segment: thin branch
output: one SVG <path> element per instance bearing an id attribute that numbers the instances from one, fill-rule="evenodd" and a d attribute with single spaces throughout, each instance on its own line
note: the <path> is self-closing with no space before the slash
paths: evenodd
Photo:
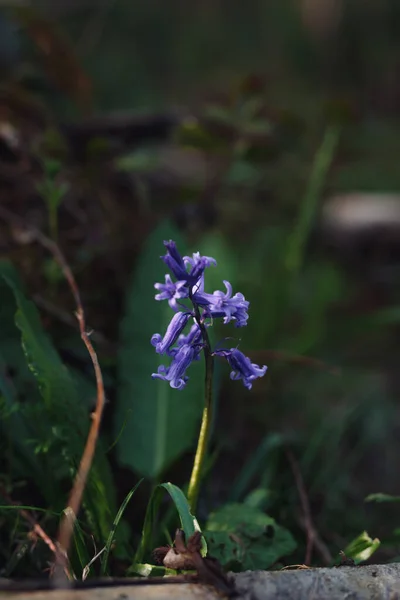
<path id="1" fill-rule="evenodd" d="M 97 390 L 96 410 L 92 413 L 92 422 L 84 450 L 71 492 L 69 497 L 68 504 L 61 522 L 58 535 L 58 543 L 61 550 L 64 554 L 64 562 L 60 562 L 60 551 L 56 556 L 58 566 L 65 567 L 74 527 L 80 508 L 85 487 L 95 452 L 105 401 L 105 395 L 102 374 L 96 353 L 89 338 L 86 328 L 85 316 L 78 287 L 73 274 L 63 254 L 58 246 L 40 231 L 28 225 L 21 219 L 3 207 L 0 207 L 0 216 L 8 222 L 24 226 L 35 239 L 51 253 L 61 268 L 70 288 L 76 304 L 76 317 L 78 321 L 81 337 L 88 351 L 94 367 Z"/>
<path id="2" fill-rule="evenodd" d="M 294 477 L 303 513 L 304 528 L 306 533 L 306 550 L 304 562 L 305 565 L 310 565 L 312 556 L 312 551 L 314 547 L 318 550 L 325 564 L 328 565 L 332 563 L 332 557 L 328 549 L 320 538 L 313 523 L 309 501 L 300 469 L 297 461 L 292 452 L 287 448 L 286 455 L 288 460 Z"/>
<path id="3" fill-rule="evenodd" d="M 34 302 L 41 308 L 57 319 L 61 322 L 76 329 L 77 327 L 79 330 L 79 326 L 73 316 L 69 314 L 69 313 L 58 307 L 44 297 L 39 294 L 35 294 L 33 297 Z M 103 347 L 103 349 L 114 356 L 116 353 L 116 346 L 106 339 L 101 332 L 95 331 L 91 335 L 92 340 Z"/>
<path id="4" fill-rule="evenodd" d="M 18 510 L 19 513 L 32 528 L 32 530 L 37 536 L 41 538 L 44 542 L 54 554 L 57 557 L 60 553 L 56 545 L 43 529 L 37 522 L 33 516 L 26 510 L 20 507 Z M 0 495 L 6 500 L 9 505 L 15 506 L 19 506 L 19 503 L 14 501 L 8 493 L 5 487 L 0 483 Z"/>

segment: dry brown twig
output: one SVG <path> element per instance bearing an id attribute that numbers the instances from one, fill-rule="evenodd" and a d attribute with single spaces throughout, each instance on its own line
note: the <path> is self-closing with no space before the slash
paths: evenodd
<path id="1" fill-rule="evenodd" d="M 325 564 L 328 565 L 332 562 L 332 557 L 328 549 L 320 538 L 313 522 L 311 512 L 309 501 L 300 469 L 296 459 L 291 451 L 287 448 L 286 455 L 288 460 L 294 477 L 302 508 L 304 521 L 304 528 L 306 532 L 306 551 L 304 563 L 306 566 L 310 565 L 312 555 L 312 551 L 315 546 Z"/>
<path id="2" fill-rule="evenodd" d="M 59 321 L 75 329 L 79 329 L 79 325 L 72 315 L 55 305 L 47 299 L 39 294 L 34 294 L 33 299 L 37 306 Z M 97 344 L 102 346 L 103 349 L 111 355 L 115 357 L 116 351 L 116 345 L 107 340 L 101 332 L 96 331 L 91 334 L 92 340 Z"/>
<path id="3" fill-rule="evenodd" d="M 214 586 L 215 588 L 224 593 L 225 597 L 236 597 L 235 585 L 233 579 L 224 572 L 219 562 L 211 557 L 204 557 L 201 555 L 202 535 L 199 531 L 194 532 L 186 541 L 184 531 L 177 528 L 175 536 L 174 545 L 170 547 L 163 547 L 155 549 L 153 555 L 158 564 L 163 564 L 165 567 L 178 570 L 197 570 L 197 581 L 203 583 Z"/>
<path id="4" fill-rule="evenodd" d="M 53 541 L 43 529 L 40 524 L 38 524 L 34 517 L 24 508 L 19 508 L 18 511 L 19 513 L 32 528 L 33 533 L 42 539 L 44 542 L 54 554 L 56 557 L 59 553 L 59 551 L 56 545 Z M 19 503 L 13 500 L 9 494 L 4 486 L 0 483 L 0 494 L 7 502 L 9 504 L 13 506 L 18 507 Z"/>
<path id="5" fill-rule="evenodd" d="M 23 227 L 30 233 L 32 237 L 50 252 L 61 268 L 70 288 L 76 304 L 76 317 L 78 321 L 81 337 L 88 351 L 94 367 L 97 391 L 96 407 L 92 415 L 92 422 L 83 453 L 70 495 L 66 509 L 60 525 L 57 542 L 59 549 L 56 553 L 56 563 L 65 573 L 68 563 L 68 554 L 74 527 L 80 508 L 85 487 L 95 452 L 105 401 L 105 395 L 102 374 L 96 353 L 93 347 L 86 329 L 85 316 L 78 287 L 73 274 L 63 254 L 57 244 L 35 228 L 28 225 L 20 218 L 3 207 L 0 207 L 0 217 L 10 223 Z"/>

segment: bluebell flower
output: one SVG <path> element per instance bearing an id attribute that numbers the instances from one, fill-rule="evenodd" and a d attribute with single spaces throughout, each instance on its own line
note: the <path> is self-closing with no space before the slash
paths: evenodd
<path id="1" fill-rule="evenodd" d="M 200 251 L 192 254 L 192 257 L 186 256 L 183 259 L 186 264 L 191 264 L 192 269 L 200 267 L 199 265 L 206 267 L 215 266 L 217 265 L 217 261 L 212 257 L 204 256 L 200 255 Z"/>
<path id="2" fill-rule="evenodd" d="M 196 323 L 191 328 L 190 332 L 187 335 L 181 334 L 176 342 L 176 346 L 168 351 L 168 356 L 175 357 L 180 348 L 185 345 L 189 345 L 195 349 L 195 354 L 193 360 L 200 360 L 200 353 L 204 345 L 200 328 Z"/>
<path id="3" fill-rule="evenodd" d="M 264 376 L 267 370 L 267 366 L 260 367 L 254 363 L 240 351 L 235 348 L 228 350 L 216 350 L 213 354 L 225 357 L 232 369 L 230 376 L 231 380 L 237 380 L 242 379 L 244 385 L 247 389 L 251 389 L 253 381 L 257 378 Z"/>
<path id="4" fill-rule="evenodd" d="M 184 388 L 189 378 L 186 375 L 186 371 L 192 362 L 196 357 L 197 351 L 195 347 L 185 344 L 177 350 L 169 367 L 165 367 L 164 365 L 160 365 L 157 373 L 152 374 L 153 379 L 157 378 L 169 382 L 172 388 L 180 390 Z"/>
<path id="5" fill-rule="evenodd" d="M 164 246 L 166 247 L 167 253 L 162 259 L 168 267 L 172 272 L 178 281 L 187 281 L 188 273 L 187 273 L 185 264 L 182 257 L 178 251 L 176 247 L 176 243 L 171 240 L 169 241 L 164 241 Z"/>
<path id="6" fill-rule="evenodd" d="M 168 300 L 168 303 L 171 308 L 176 311 L 179 310 L 179 305 L 177 301 L 188 297 L 189 293 L 187 286 L 186 281 L 177 281 L 175 284 L 172 280 L 170 275 L 166 273 L 165 278 L 165 284 L 159 283 L 154 284 L 154 286 L 160 293 L 156 294 L 155 299 L 158 300 Z"/>
<path id="7" fill-rule="evenodd" d="M 202 343 L 202 336 L 200 328 L 198 324 L 194 323 L 191 328 L 187 335 L 181 334 L 177 341 L 177 346 L 181 346 L 185 344 L 196 346 Z"/>
<path id="8" fill-rule="evenodd" d="M 232 295 L 232 285 L 225 280 L 226 293 L 218 290 L 211 294 L 204 291 L 205 268 L 216 265 L 215 258 L 200 255 L 199 251 L 191 256 L 181 256 L 174 241 L 164 241 L 166 255 L 161 257 L 177 281 L 173 281 L 169 274 L 165 275 L 165 283 L 155 283 L 158 292 L 155 297 L 159 301 L 166 300 L 175 312 L 163 338 L 159 333 L 152 335 L 151 342 L 158 354 L 165 354 L 170 357 L 171 363 L 168 367 L 163 365 L 152 376 L 169 382 L 172 388 L 183 389 L 188 379 L 186 371 L 192 362 L 199 359 L 201 351 L 206 347 L 211 351 L 205 330 L 211 325 L 214 319 L 222 318 L 225 324 L 233 320 L 236 327 L 242 327 L 247 324 L 249 303 L 240 292 Z M 264 376 L 267 366 L 259 367 L 237 349 L 217 350 L 213 354 L 226 358 L 232 369 L 230 377 L 235 380 L 242 379 L 246 388 L 251 389 L 254 379 Z M 188 334 L 183 333 L 191 317 L 194 321 Z M 179 301 L 184 300 L 192 304 L 192 311 Z"/>
<path id="9" fill-rule="evenodd" d="M 184 260 L 185 265 L 190 265 L 191 268 L 189 273 L 191 280 L 192 285 L 195 285 L 203 276 L 205 268 L 212 266 L 216 266 L 218 264 L 214 258 L 206 256 L 201 256 L 199 252 L 196 253 L 193 253 L 192 257 L 185 256 L 183 260 Z"/>
<path id="10" fill-rule="evenodd" d="M 191 315 L 190 312 L 177 312 L 173 316 L 164 336 L 164 337 L 157 333 L 152 336 L 151 340 L 151 344 L 156 348 L 156 352 L 159 354 L 169 353 L 170 348 L 177 340 L 186 326 Z"/>
<path id="11" fill-rule="evenodd" d="M 179 282 L 184 281 L 189 287 L 193 287 L 199 280 L 202 276 L 206 268 L 212 265 L 216 265 L 216 260 L 210 257 L 202 256 L 198 253 L 194 253 L 192 257 L 187 256 L 183 258 L 177 250 L 175 242 L 171 240 L 169 241 L 163 241 L 167 251 L 165 256 L 161 257 L 165 263 Z M 189 270 L 186 269 L 190 266 Z"/>
<path id="12" fill-rule="evenodd" d="M 226 288 L 226 293 L 218 290 L 211 294 L 200 291 L 196 292 L 193 297 L 193 301 L 200 305 L 205 307 L 206 314 L 214 318 L 219 318 L 224 317 L 224 323 L 226 324 L 234 318 L 236 327 L 241 327 L 246 326 L 248 318 L 248 312 L 249 302 L 245 300 L 243 294 L 237 292 L 232 298 L 232 286 L 228 281 L 224 280 L 223 282 Z"/>

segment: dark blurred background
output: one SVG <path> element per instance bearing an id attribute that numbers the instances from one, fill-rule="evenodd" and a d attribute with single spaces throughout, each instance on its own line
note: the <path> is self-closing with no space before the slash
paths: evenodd
<path id="1" fill-rule="evenodd" d="M 150 234 L 168 220 L 191 249 L 218 258 L 218 270 L 210 274 L 212 291 L 226 278 L 251 301 L 249 326 L 240 332 L 241 346 L 258 364 L 268 364 L 268 373 L 249 393 L 220 374 L 212 450 L 213 463 L 199 507 L 199 519 L 223 502 L 243 500 L 253 490 L 263 490 L 262 507 L 291 531 L 300 545 L 292 563 L 304 560 L 304 522 L 295 471 L 301 472 L 318 535 L 333 556 L 364 529 L 381 540 L 380 560 L 397 559 L 400 517 L 395 505 L 365 504 L 364 497 L 373 492 L 399 495 L 398 458 L 399 454 L 400 188 L 400 3 L 396 0 L 201 0 L 197 1 L 55 0 L 0 3 L 0 253 L 15 264 L 62 358 L 80 380 L 93 376 L 74 324 L 72 298 L 59 270 L 42 248 L 31 245 L 15 215 L 58 240 L 76 275 L 105 375 L 108 399 L 103 435 L 112 442 L 124 426 L 131 399 L 119 392 L 124 315 L 129 314 L 129 300 L 141 292 L 131 278 Z M 111 458 L 118 499 L 122 499 L 141 474 L 185 484 L 189 475 L 199 410 L 196 406 L 192 438 L 174 451 L 156 475 L 137 465 L 127 446 L 114 448 Z M 145 489 L 128 511 L 133 539 L 139 535 L 146 498 Z M 40 502 L 40 494 L 26 476 L 23 485 L 26 502 Z M 65 186 L 55 211 L 44 185 Z M 324 564 L 324 552 L 314 551 L 314 564 Z M 237 334 L 237 330 L 220 331 L 221 338 Z M 16 482 L 12 472 L 5 472 L 8 483 Z M 163 253 L 161 237 L 155 254 Z"/>

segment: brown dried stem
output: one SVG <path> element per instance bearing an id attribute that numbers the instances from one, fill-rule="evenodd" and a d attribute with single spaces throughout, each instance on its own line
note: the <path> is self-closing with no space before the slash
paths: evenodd
<path id="1" fill-rule="evenodd" d="M 19 508 L 18 511 L 19 513 L 32 528 L 32 531 L 39 537 L 40 537 L 49 548 L 53 552 L 56 557 L 59 555 L 59 551 L 56 545 L 43 529 L 37 522 L 33 516 L 27 510 L 23 508 Z M 9 504 L 13 506 L 18 507 L 19 503 L 13 500 L 9 494 L 4 486 L 0 483 L 0 494 L 7 502 Z"/>
<path id="2" fill-rule="evenodd" d="M 294 478 L 298 492 L 303 513 L 304 528 L 306 533 L 306 550 L 304 562 L 309 567 L 312 557 L 312 551 L 314 547 L 318 550 L 325 564 L 328 565 L 332 562 L 332 557 L 328 549 L 320 538 L 312 520 L 311 510 L 309 501 L 300 469 L 297 461 L 292 452 L 288 449 L 286 453 Z"/>

